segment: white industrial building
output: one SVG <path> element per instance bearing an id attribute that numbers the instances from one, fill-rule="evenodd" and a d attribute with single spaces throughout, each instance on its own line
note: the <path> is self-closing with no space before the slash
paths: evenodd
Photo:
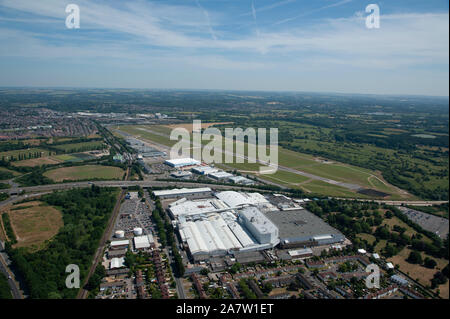
<path id="1" fill-rule="evenodd" d="M 192 172 L 197 173 L 195 174 L 205 175 L 209 175 L 207 174 L 218 172 L 218 169 L 208 166 L 197 166 L 192 168 Z"/>
<path id="2" fill-rule="evenodd" d="M 170 159 L 165 161 L 164 163 L 172 167 L 176 168 L 180 168 L 190 166 L 198 165 L 202 164 L 198 161 L 192 158 L 180 158 L 176 159 Z"/>
<path id="3" fill-rule="evenodd" d="M 124 263 L 125 259 L 124 257 L 119 257 L 121 258 L 112 258 L 110 264 L 110 269 L 120 268 L 124 267 Z"/>
<path id="4" fill-rule="evenodd" d="M 265 209 L 275 211 L 279 210 L 274 206 L 262 195 L 258 193 L 243 193 L 232 191 L 225 191 L 214 194 L 217 196 L 198 199 L 188 199 L 183 197 L 168 205 L 169 214 L 174 220 L 174 225 L 179 232 L 181 242 L 189 248 L 190 255 L 196 260 L 203 260 L 213 256 L 223 256 L 227 254 L 232 255 L 243 252 L 255 251 L 273 248 L 279 243 L 279 231 L 276 225 L 264 215 Z M 180 195 L 189 191 L 187 188 L 182 190 L 154 191 L 155 196 L 168 196 Z M 202 189 L 202 192 L 208 191 L 212 195 L 211 189 Z"/>
<path id="5" fill-rule="evenodd" d="M 269 210 L 267 211 L 272 211 L 279 210 L 275 206 L 270 203 L 262 194 L 258 193 L 248 193 L 232 191 L 224 191 L 215 194 L 215 196 L 221 200 L 225 203 L 230 207 L 237 207 L 241 206 L 250 205 L 256 206 L 260 209 L 264 211 Z"/>
<path id="6" fill-rule="evenodd" d="M 227 179 L 230 182 L 237 184 L 250 185 L 254 184 L 254 181 L 251 180 L 242 176 L 232 176 Z"/>
<path id="7" fill-rule="evenodd" d="M 151 247 L 154 243 L 154 238 L 149 234 L 150 235 L 137 236 L 133 238 L 134 244 L 134 246 L 136 250 L 141 249 L 146 249 Z"/>
<path id="8" fill-rule="evenodd" d="M 212 194 L 212 192 L 211 188 L 206 187 L 204 188 L 193 188 L 187 189 L 189 188 L 175 189 L 157 191 L 153 191 L 153 195 L 162 199 L 171 198 L 181 198 L 189 196 L 190 197 L 203 197 L 208 196 Z"/>
<path id="9" fill-rule="evenodd" d="M 256 238 L 260 244 L 270 244 L 274 246 L 279 243 L 279 231 L 277 227 L 274 223 L 267 218 L 258 208 L 250 206 L 251 207 L 246 207 L 239 211 L 239 217 L 243 224 L 252 234 Z"/>
<path id="10" fill-rule="evenodd" d="M 251 236 L 241 225 L 234 220 L 225 221 L 222 214 L 210 214 L 209 216 L 194 220 L 192 219 L 187 221 L 183 219 L 179 224 L 179 231 L 182 241 L 188 245 L 190 252 L 194 259 L 199 259 L 206 258 L 210 256 L 220 256 L 237 251 L 250 248 L 258 248 L 259 244 Z"/>
<path id="11" fill-rule="evenodd" d="M 210 177 L 216 180 L 224 180 L 228 178 L 233 177 L 233 174 L 228 173 L 224 171 L 217 171 L 219 172 L 214 172 L 208 173 L 208 177 Z"/>
<path id="12" fill-rule="evenodd" d="M 188 171 L 176 171 L 178 172 L 174 172 L 170 174 L 171 177 L 178 178 L 190 178 L 192 175 L 192 173 Z"/>
<path id="13" fill-rule="evenodd" d="M 222 211 L 230 208 L 221 201 L 221 200 L 213 198 L 208 198 L 210 199 L 194 200 L 189 201 L 185 199 L 181 199 L 169 205 L 169 211 L 173 218 L 183 215 L 196 215 Z"/>
<path id="14" fill-rule="evenodd" d="M 190 201 L 183 199 L 169 205 L 169 211 L 176 222 L 182 240 L 189 248 L 189 250 L 194 259 L 199 260 L 208 258 L 210 256 L 222 256 L 226 254 L 233 254 L 238 251 L 253 251 L 271 248 L 278 244 L 278 228 L 255 207 L 246 207 L 237 211 L 237 209 L 230 207 L 220 200 L 212 198 L 211 199 Z"/>
<path id="15" fill-rule="evenodd" d="M 117 240 L 115 241 L 111 241 L 110 246 L 112 249 L 116 249 L 127 248 L 129 244 L 129 240 Z"/>

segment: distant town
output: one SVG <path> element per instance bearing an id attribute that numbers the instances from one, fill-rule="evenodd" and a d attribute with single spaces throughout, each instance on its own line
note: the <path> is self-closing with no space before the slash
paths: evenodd
<path id="1" fill-rule="evenodd" d="M 2 296 L 6 298 L 60 299 L 299 299 L 433 299 L 448 298 L 448 201 L 440 196 L 419 196 L 413 187 L 408 191 L 394 185 L 395 179 L 387 180 L 378 172 L 339 161 L 335 158 L 298 152 L 282 143 L 291 137 L 281 134 L 279 169 L 275 174 L 260 174 L 261 163 L 208 163 L 193 157 L 170 157 L 174 142 L 169 138 L 172 128 L 183 128 L 192 134 L 195 115 L 165 111 L 143 112 L 139 106 L 131 106 L 132 112 L 102 112 L 84 111 L 70 112 L 34 105 L 1 110 L 0 131 L 0 225 Z M 80 268 L 79 289 L 65 287 L 66 277 L 61 275 L 69 264 Z M 221 117 L 213 122 L 202 117 L 201 130 L 211 127 L 222 129 L 234 124 Z M 435 182 L 449 177 L 436 171 Z"/>

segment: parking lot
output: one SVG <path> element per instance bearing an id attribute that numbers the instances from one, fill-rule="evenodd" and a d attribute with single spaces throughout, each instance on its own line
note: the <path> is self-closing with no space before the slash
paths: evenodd
<path id="1" fill-rule="evenodd" d="M 447 219 L 429 214 L 415 210 L 404 207 L 400 207 L 401 212 L 407 216 L 411 220 L 419 225 L 424 229 L 430 231 L 434 233 L 442 239 L 446 238 L 449 231 L 449 223 L 448 219 Z"/>
<path id="2" fill-rule="evenodd" d="M 138 227 L 142 228 L 144 234 L 154 234 L 155 232 L 151 219 L 151 208 L 147 206 L 146 202 L 141 202 L 141 198 L 132 198 L 128 199 L 125 199 L 121 206 L 119 215 L 117 219 L 114 231 L 119 230 L 123 230 L 127 234 L 132 233 L 134 228 Z"/>

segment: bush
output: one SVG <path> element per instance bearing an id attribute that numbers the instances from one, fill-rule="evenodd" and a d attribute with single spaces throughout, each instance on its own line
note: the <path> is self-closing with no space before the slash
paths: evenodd
<path id="1" fill-rule="evenodd" d="M 424 266 L 428 268 L 433 269 L 435 268 L 437 264 L 435 260 L 431 258 L 427 257 L 426 257 L 424 262 Z"/>
<path id="2" fill-rule="evenodd" d="M 423 260 L 422 261 L 422 257 L 420 253 L 416 251 L 411 251 L 409 257 L 407 259 L 408 262 L 412 264 L 422 264 Z"/>

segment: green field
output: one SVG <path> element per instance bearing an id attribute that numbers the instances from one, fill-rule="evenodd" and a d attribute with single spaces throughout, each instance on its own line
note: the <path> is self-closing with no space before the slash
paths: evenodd
<path id="1" fill-rule="evenodd" d="M 285 185 L 289 187 L 296 188 L 299 183 L 302 183 L 308 180 L 310 178 L 297 174 L 285 171 L 279 170 L 276 173 L 272 174 L 265 174 L 259 175 L 260 178 L 268 180 Z"/>
<path id="2" fill-rule="evenodd" d="M 415 198 L 410 195 L 400 194 L 398 189 L 386 182 L 380 177 L 378 172 L 363 168 L 334 161 L 329 161 L 323 158 L 314 156 L 307 154 L 296 152 L 279 147 L 279 165 L 325 178 L 340 182 L 356 184 L 364 188 L 374 189 L 386 193 L 391 194 L 390 198 L 395 199 L 410 199 Z M 344 197 L 355 196 L 355 192 L 349 189 L 317 180 L 313 180 L 308 182 L 308 178 L 294 172 L 290 172 L 278 170 L 277 174 L 267 175 L 260 175 L 259 177 L 283 186 L 296 188 L 300 187 L 308 192 L 332 196 L 340 196 Z M 175 141 L 170 141 L 168 135 L 162 136 L 148 131 L 148 130 L 164 134 L 169 134 L 170 128 L 162 126 L 135 126 L 127 125 L 116 128 L 140 138 L 168 146 L 175 144 Z M 258 170 L 261 164 L 243 163 L 225 163 L 223 166 L 236 169 L 244 174 Z M 369 197 L 358 193 L 359 198 L 367 198 Z M 206 145 L 209 141 L 202 141 L 202 145 Z M 247 153 L 247 143 L 244 151 Z M 307 133 L 309 128 L 305 128 Z"/>
<path id="3" fill-rule="evenodd" d="M 53 146 L 56 148 L 68 153 L 77 152 L 81 152 L 93 150 L 97 150 L 105 148 L 107 146 L 101 141 L 94 141 L 90 142 L 85 142 L 79 143 L 65 144 Z"/>
<path id="4" fill-rule="evenodd" d="M 17 172 L 3 167 L 0 167 L 0 177 L 2 174 L 2 172 L 5 176 L 8 175 L 18 176 L 21 174 Z M 1 181 L 1 178 L 0 179 Z"/>
<path id="5" fill-rule="evenodd" d="M 44 175 L 49 178 L 56 182 L 61 182 L 65 180 L 75 181 L 79 180 L 102 179 L 120 179 L 124 176 L 125 171 L 118 167 L 95 165 L 86 165 L 84 166 L 79 166 L 59 168 L 45 172 Z"/>
<path id="6" fill-rule="evenodd" d="M 364 233 L 359 233 L 361 234 L 357 234 L 357 238 L 358 237 L 364 240 L 366 240 L 371 246 L 375 241 L 376 240 L 375 236 L 374 236 L 370 234 Z"/>
<path id="7" fill-rule="evenodd" d="M 136 137 L 141 138 L 145 140 L 151 141 L 167 146 L 171 147 L 172 146 L 177 142 L 175 141 L 171 141 L 168 137 L 159 135 L 146 131 L 145 130 L 146 126 L 136 126 L 124 125 L 126 126 L 115 127 L 122 131 L 133 135 Z M 147 128 L 149 128 L 151 131 L 152 127 L 151 126 Z"/>
<path id="8" fill-rule="evenodd" d="M 36 153 L 42 153 L 47 156 L 50 152 L 46 150 L 41 148 L 28 148 L 30 149 L 25 149 L 9 151 L 5 152 L 0 152 L 0 159 L 3 159 L 7 161 L 11 160 L 11 157 L 15 157 L 13 158 L 18 159 L 19 155 L 21 156 L 25 156 L 28 158 L 30 154 L 33 155 Z"/>
<path id="9" fill-rule="evenodd" d="M 82 153 L 75 153 L 71 154 L 65 154 L 52 156 L 54 159 L 65 162 L 81 162 L 85 160 L 88 160 L 96 158 L 95 157 L 88 154 Z"/>

